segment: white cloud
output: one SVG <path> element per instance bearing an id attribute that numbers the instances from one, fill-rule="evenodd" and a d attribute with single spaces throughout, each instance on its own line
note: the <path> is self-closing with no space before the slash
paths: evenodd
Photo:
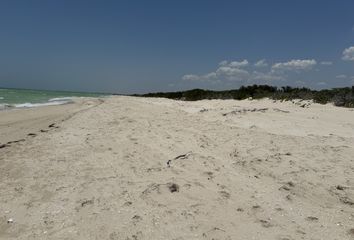
<path id="1" fill-rule="evenodd" d="M 198 75 L 190 74 L 186 74 L 188 75 L 184 75 L 182 78 L 183 80 L 190 81 L 195 81 L 200 80 L 200 77 Z"/>
<path id="2" fill-rule="evenodd" d="M 323 61 L 319 64 L 324 65 L 331 65 L 334 63 L 330 61 Z"/>
<path id="3" fill-rule="evenodd" d="M 209 79 L 213 79 L 217 78 L 217 74 L 214 72 L 210 72 L 212 73 L 209 73 L 203 76 L 204 78 Z"/>
<path id="4" fill-rule="evenodd" d="M 352 47 L 346 48 L 343 52 L 342 59 L 346 61 L 354 61 L 354 46 L 350 46 Z"/>
<path id="5" fill-rule="evenodd" d="M 241 61 L 233 61 L 228 64 L 229 67 L 233 67 L 237 68 L 244 67 L 248 66 L 249 63 L 248 60 L 245 60 Z"/>
<path id="6" fill-rule="evenodd" d="M 253 65 L 256 67 L 264 67 L 268 66 L 268 64 L 265 59 L 261 59 L 263 60 L 260 60 Z"/>
<path id="7" fill-rule="evenodd" d="M 347 78 L 347 76 L 343 74 L 339 75 L 337 75 L 336 78 L 338 79 L 342 79 Z"/>
<path id="8" fill-rule="evenodd" d="M 220 66 L 225 66 L 239 68 L 248 66 L 249 64 L 248 60 L 236 61 L 229 62 L 225 60 L 219 63 Z"/>
<path id="9" fill-rule="evenodd" d="M 248 75 L 248 72 L 245 70 L 238 68 L 231 67 L 227 66 L 222 66 L 224 67 L 221 67 L 216 70 L 216 74 L 221 75 L 231 76 L 236 75 Z"/>
<path id="10" fill-rule="evenodd" d="M 286 71 L 303 71 L 310 70 L 317 64 L 316 60 L 312 59 L 310 60 L 292 60 L 287 62 L 283 62 L 277 63 L 272 66 L 272 70 L 275 71 L 275 70 Z"/>
<path id="11" fill-rule="evenodd" d="M 225 61 L 221 61 L 219 64 L 220 66 L 224 66 L 228 64 L 228 61 L 224 60 Z"/>
<path id="12" fill-rule="evenodd" d="M 249 76 L 249 72 L 241 68 L 248 66 L 249 64 L 248 60 L 244 60 L 242 61 L 230 61 L 232 62 L 223 61 L 219 64 L 220 66 L 214 73 L 216 77 L 214 78 L 236 81 L 241 81 L 247 79 Z"/>
<path id="13" fill-rule="evenodd" d="M 191 74 L 185 75 L 181 78 L 184 80 L 191 81 L 200 81 L 217 82 L 221 80 L 221 79 L 235 81 L 239 81 L 246 80 L 248 79 L 250 74 L 247 70 L 241 69 L 249 64 L 248 60 L 243 60 L 241 61 L 234 61 L 230 62 L 226 61 L 223 61 L 219 63 L 219 67 L 213 72 L 203 75 L 199 75 Z"/>

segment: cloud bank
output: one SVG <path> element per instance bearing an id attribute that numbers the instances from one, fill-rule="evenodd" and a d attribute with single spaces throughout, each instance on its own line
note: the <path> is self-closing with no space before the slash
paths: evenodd
<path id="1" fill-rule="evenodd" d="M 278 71 L 276 70 L 285 71 L 306 71 L 310 70 L 317 64 L 316 60 L 312 59 L 310 60 L 292 60 L 287 62 L 283 62 L 277 63 L 272 66 L 272 70 Z"/>
<path id="2" fill-rule="evenodd" d="M 221 83 L 227 81 L 231 81 L 240 82 L 244 84 L 261 83 L 268 83 L 271 81 L 279 81 L 286 80 L 287 76 L 289 72 L 299 73 L 303 71 L 308 71 L 314 68 L 317 64 L 316 60 L 312 59 L 296 59 L 284 62 L 279 62 L 274 64 L 270 66 L 264 58 L 252 64 L 247 60 L 245 59 L 240 61 L 229 61 L 225 60 L 219 63 L 219 64 L 215 71 L 205 74 L 197 75 L 199 74 L 188 74 L 183 76 L 182 79 L 186 81 L 198 81 L 210 83 Z"/>
<path id="3" fill-rule="evenodd" d="M 263 59 L 258 61 L 253 65 L 256 67 L 267 67 L 268 65 L 268 64 L 265 59 Z"/>

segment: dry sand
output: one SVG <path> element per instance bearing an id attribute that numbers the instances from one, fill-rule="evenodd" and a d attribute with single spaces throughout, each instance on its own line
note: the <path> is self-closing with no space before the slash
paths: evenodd
<path id="1" fill-rule="evenodd" d="M 0 239 L 121 239 L 125 240 L 148 239 L 255 239 L 259 240 L 328 239 L 335 240 L 354 239 L 354 110 L 325 105 L 284 102 L 219 100 L 191 102 L 127 97 L 110 97 L 100 104 L 91 100 L 84 101 L 79 104 L 67 106 L 0 112 L 0 128 L 1 140 L 19 138 L 25 141 L 10 144 L 0 149 Z M 25 136 L 36 129 L 36 137 Z M 58 128 L 47 126 L 53 122 Z M 40 123 L 34 117 L 39 115 Z"/>

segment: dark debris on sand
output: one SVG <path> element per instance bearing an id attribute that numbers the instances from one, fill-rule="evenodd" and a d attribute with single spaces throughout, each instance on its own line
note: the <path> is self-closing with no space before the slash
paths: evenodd
<path id="1" fill-rule="evenodd" d="M 178 192 L 179 192 L 179 185 L 178 185 L 174 183 L 170 183 L 169 185 L 168 183 L 168 187 L 171 193 Z"/>

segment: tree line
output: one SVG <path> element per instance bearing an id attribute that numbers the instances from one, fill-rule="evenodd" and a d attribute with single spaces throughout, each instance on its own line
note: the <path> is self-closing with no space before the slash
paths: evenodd
<path id="1" fill-rule="evenodd" d="M 242 86 L 238 89 L 218 91 L 199 89 L 194 89 L 185 91 L 169 92 L 161 92 L 142 94 L 135 94 L 132 96 L 147 97 L 157 97 L 173 99 L 177 100 L 194 101 L 206 99 L 232 99 L 241 100 L 250 98 L 255 99 L 268 98 L 276 100 L 291 100 L 295 99 L 310 100 L 321 104 L 332 103 L 337 106 L 354 108 L 354 86 L 350 87 L 338 88 L 319 90 L 314 90 L 307 88 L 297 88 L 288 86 L 282 87 L 277 87 L 265 85 L 252 85 L 250 86 Z"/>

